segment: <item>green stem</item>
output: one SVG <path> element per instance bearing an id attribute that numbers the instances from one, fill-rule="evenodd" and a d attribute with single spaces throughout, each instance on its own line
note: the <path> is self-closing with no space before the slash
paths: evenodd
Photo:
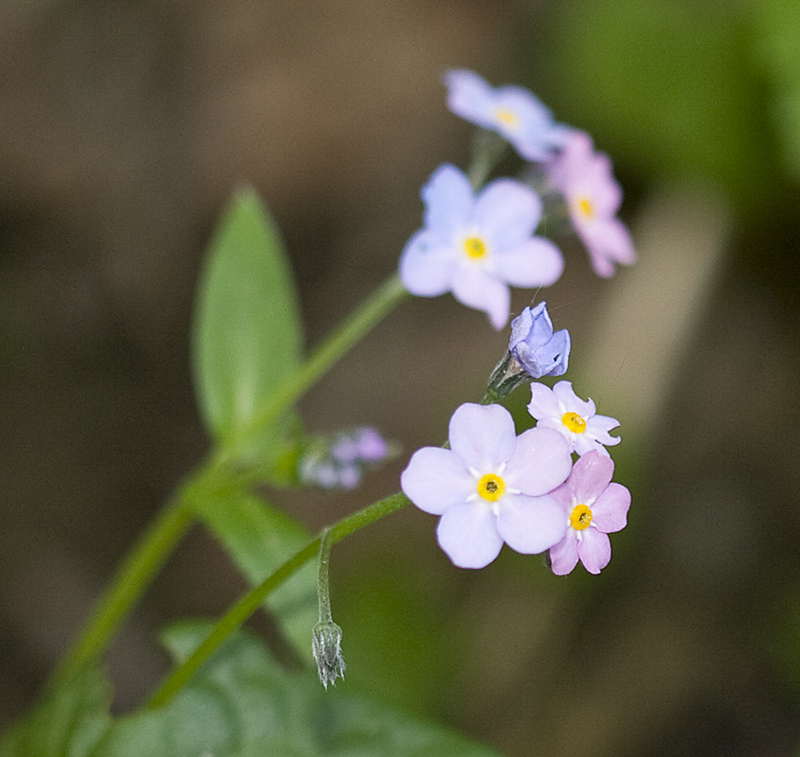
<path id="1" fill-rule="evenodd" d="M 351 348 L 403 299 L 409 294 L 395 273 L 386 281 L 341 324 L 309 358 L 298 371 L 289 376 L 272 394 L 269 401 L 256 413 L 253 419 L 232 441 L 230 446 L 232 455 L 255 439 L 312 386 Z"/>
<path id="2" fill-rule="evenodd" d="M 118 568 L 114 578 L 100 599 L 94 612 L 59 664 L 50 681 L 51 687 L 56 687 L 84 664 L 104 651 L 110 644 L 117 629 L 192 523 L 193 513 L 189 499 L 185 495 L 185 489 L 167 503 L 139 539 L 125 560 Z"/>
<path id="3" fill-rule="evenodd" d="M 320 552 L 321 537 L 317 537 L 298 552 L 260 584 L 245 595 L 219 620 L 208 636 L 185 662 L 173 671 L 150 700 L 148 707 L 153 708 L 166 704 L 175 696 L 194 674 L 223 643 L 233 633 L 258 609 L 268 594 L 279 586 L 311 559 Z M 330 547 L 353 533 L 409 504 L 409 500 L 401 493 L 396 493 L 344 518 L 323 533 Z"/>
<path id="4" fill-rule="evenodd" d="M 51 685 L 56 686 L 83 664 L 103 653 L 111 643 L 116 632 L 195 519 L 192 498 L 202 496 L 206 486 L 230 480 L 231 473 L 225 473 L 225 462 L 235 456 L 235 451 L 227 447 L 213 451 L 207 461 L 176 495 L 167 502 L 124 560 L 83 629 L 65 654 L 51 679 Z M 250 424 L 235 440 L 235 444 L 244 445 L 270 425 L 332 367 L 353 346 L 407 295 L 396 273 L 385 282 L 334 331 L 300 368 L 280 386 Z M 236 479 L 241 484 L 253 477 Z"/>
<path id="5" fill-rule="evenodd" d="M 333 545 L 332 538 L 332 530 L 329 528 L 325 528 L 320 535 L 320 543 L 318 555 L 318 591 L 319 613 L 319 622 L 331 622 L 332 618 L 330 598 L 329 566 L 331 549 Z"/>

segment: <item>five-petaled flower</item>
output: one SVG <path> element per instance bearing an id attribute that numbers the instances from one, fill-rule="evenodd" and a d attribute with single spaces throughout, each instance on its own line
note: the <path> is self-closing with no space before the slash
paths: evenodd
<path id="1" fill-rule="evenodd" d="M 547 494 L 566 480 L 572 464 L 568 445 L 563 437 L 550 429 L 533 428 L 516 437 L 513 418 L 501 405 L 484 406 L 468 403 L 460 406 L 452 416 L 449 427 L 450 449 L 425 447 L 415 453 L 401 476 L 401 489 L 417 507 L 426 512 L 441 516 L 437 529 L 438 542 L 453 563 L 461 568 L 483 568 L 497 557 L 504 542 L 518 552 L 526 554 L 540 553 L 559 542 L 565 534 L 566 524 L 562 510 Z"/>
<path id="2" fill-rule="evenodd" d="M 611 481 L 614 465 L 610 458 L 604 456 L 595 451 L 590 451 L 576 462 L 567 481 L 549 494 L 561 506 L 565 518 L 566 532 L 562 540 L 549 550 L 551 568 L 556 575 L 565 575 L 571 572 L 580 560 L 589 573 L 597 574 L 610 562 L 611 550 L 608 533 L 617 532 L 626 526 L 627 513 L 631 502 L 631 495 L 627 488 Z"/>
<path id="3" fill-rule="evenodd" d="M 444 164 L 435 171 L 420 193 L 425 204 L 424 226 L 410 238 L 401 255 L 399 270 L 403 285 L 414 295 L 432 297 L 451 291 L 457 300 L 470 307 L 485 311 L 495 329 L 501 329 L 508 320 L 510 308 L 508 285 L 531 288 L 552 285 L 563 272 L 563 259 L 559 250 L 549 240 L 533 235 L 541 217 L 543 203 L 534 191 L 512 179 L 498 179 L 491 182 L 476 196 L 466 175 L 451 164 Z"/>
<path id="4" fill-rule="evenodd" d="M 545 167 L 550 180 L 565 198 L 571 220 L 576 232 L 583 242 L 589 254 L 593 269 L 599 276 L 610 277 L 615 273 L 614 264 L 632 264 L 637 260 L 631 236 L 627 228 L 616 216 L 622 201 L 622 190 L 613 177 L 611 162 L 607 155 L 594 152 L 591 137 L 583 132 L 574 129 L 569 135 L 563 150 L 549 161 Z"/>
<path id="5" fill-rule="evenodd" d="M 537 379 L 547 375 L 558 376 L 566 374 L 571 343 L 568 331 L 564 329 L 554 333 L 553 326 L 544 301 L 534 308 L 526 307 L 518 317 L 512 321 L 512 329 L 509 344 L 509 350 L 522 367 L 532 378 Z"/>
<path id="6" fill-rule="evenodd" d="M 568 127 L 555 123 L 550 110 L 529 91 L 522 87 L 510 85 L 493 88 L 479 75 L 469 70 L 458 69 L 448 71 L 443 78 L 448 90 L 447 103 L 450 110 L 457 115 L 477 125 L 497 132 L 511 144 L 524 159 L 532 161 L 544 161 L 556 150 L 562 147 L 569 131 Z"/>
<path id="7" fill-rule="evenodd" d="M 611 417 L 596 414 L 595 403 L 590 399 L 584 401 L 575 394 L 570 381 L 560 381 L 552 389 L 543 384 L 535 382 L 531 384 L 532 398 L 528 406 L 529 413 L 537 420 L 537 428 L 549 428 L 560 432 L 569 442 L 570 450 L 582 456 L 592 450 L 608 456 L 604 445 L 613 446 L 622 440 L 618 437 L 612 437 L 608 432 L 620 425 L 618 421 Z"/>

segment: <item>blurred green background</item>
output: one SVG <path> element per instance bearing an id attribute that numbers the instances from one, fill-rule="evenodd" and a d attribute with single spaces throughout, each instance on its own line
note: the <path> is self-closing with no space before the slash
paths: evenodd
<path id="1" fill-rule="evenodd" d="M 23 713 L 89 608 L 113 566 L 167 494 L 206 449 L 189 379 L 188 330 L 199 265 L 214 222 L 233 188 L 244 180 L 254 183 L 278 219 L 293 258 L 311 345 L 393 270 L 405 240 L 420 224 L 419 188 L 439 162 L 466 163 L 471 128 L 446 112 L 440 74 L 450 66 L 472 67 L 492 82 L 529 85 L 560 119 L 587 130 L 613 159 L 641 262 L 609 282 L 595 280 L 579 245 L 565 240 L 566 276 L 544 296 L 557 325 L 573 333 L 571 377 L 576 391 L 622 422 L 616 477 L 634 492 L 629 528 L 612 539 L 614 558 L 601 576 L 552 577 L 539 559 L 508 552 L 480 573 L 455 570 L 435 546 L 433 518 L 409 509 L 335 547 L 332 564 L 334 618 L 345 629 L 346 683 L 458 728 L 511 755 L 783 755 L 796 753 L 800 738 L 800 472 L 795 453 L 800 369 L 800 5 L 790 0 L 561 0 L 442 3 L 426 0 L 72 2 L 44 1 L 0 6 L 0 498 L 0 723 Z M 303 401 L 301 410 L 312 432 L 369 422 L 404 444 L 405 454 L 353 495 L 269 493 L 310 527 L 320 526 L 397 488 L 397 476 L 413 448 L 441 441 L 453 408 L 482 394 L 483 381 L 507 345 L 482 316 L 445 298 L 405 303 Z M 197 529 L 179 550 L 108 658 L 121 712 L 137 705 L 167 668 L 154 633 L 168 618 L 219 613 L 244 583 L 213 541 Z M 529 293 L 516 292 L 513 309 L 524 307 Z"/>

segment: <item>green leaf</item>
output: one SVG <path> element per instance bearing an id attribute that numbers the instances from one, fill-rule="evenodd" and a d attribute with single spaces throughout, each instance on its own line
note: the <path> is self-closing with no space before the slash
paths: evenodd
<path id="1" fill-rule="evenodd" d="M 223 445 L 230 443 L 252 420 L 257 409 L 263 406 L 278 384 L 295 370 L 301 358 L 301 325 L 297 295 L 288 259 L 277 229 L 269 213 L 252 189 L 244 189 L 236 194 L 226 211 L 212 240 L 199 289 L 193 329 L 193 363 L 195 386 L 201 413 L 210 435 Z M 274 428 L 268 439 L 262 439 L 252 453 L 262 454 L 267 446 L 275 441 L 277 432 Z"/>
<path id="2" fill-rule="evenodd" d="M 197 514 L 221 542 L 251 585 L 258 585 L 312 539 L 304 527 L 285 513 L 253 494 L 232 487 L 198 499 Z M 269 595 L 265 603 L 268 609 L 278 621 L 286 638 L 292 642 L 296 652 L 304 659 L 311 660 L 311 632 L 318 619 L 318 609 L 316 591 L 316 565 L 313 561 L 302 568 L 284 584 Z"/>
<path id="3" fill-rule="evenodd" d="M 81 757 L 86 756 L 111 725 L 111 719 L 107 713 L 110 700 L 110 690 L 100 671 L 94 665 L 79 670 L 46 699 L 24 720 L 16 724 L 0 742 L 0 757 Z"/>
<path id="4" fill-rule="evenodd" d="M 462 757 L 498 757 L 497 753 L 470 741 L 446 728 L 427 723 L 352 691 L 345 682 L 325 692 L 314 672 L 288 674 L 274 663 L 261 644 L 247 632 L 237 633 L 208 661 L 167 706 L 160 709 L 137 713 L 114 720 L 109 715 L 109 687 L 95 667 L 84 669 L 0 741 L 1 757 L 200 757 L 207 754 L 216 757 L 390 757 L 430 757 L 434 755 L 458 755 Z M 162 636 L 176 661 L 185 661 L 211 630 L 212 623 L 195 621 L 176 624 Z"/>
<path id="5" fill-rule="evenodd" d="M 261 757 L 268 754 L 283 757 L 425 757 L 454 754 L 460 757 L 497 757 L 496 753 L 440 726 L 428 724 L 347 690 L 346 683 L 325 692 L 314 674 L 288 674 L 275 665 L 257 640 L 245 632 L 233 637 L 164 709 L 124 719 L 112 728 L 94 752 L 97 757 L 137 757 L 141 756 L 180 757 L 213 753 L 216 757 Z M 194 622 L 179 624 L 164 634 L 165 642 L 178 661 L 184 660 L 209 632 L 211 625 Z"/>

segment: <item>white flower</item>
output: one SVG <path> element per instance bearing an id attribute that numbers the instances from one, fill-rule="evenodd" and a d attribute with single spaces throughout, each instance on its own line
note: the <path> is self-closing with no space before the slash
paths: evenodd
<path id="1" fill-rule="evenodd" d="M 556 430 L 566 438 L 570 445 L 570 450 L 582 455 L 591 450 L 595 450 L 606 456 L 610 456 L 603 445 L 613 446 L 621 441 L 619 437 L 611 437 L 608 432 L 621 424 L 615 419 L 607 416 L 597 415 L 594 402 L 590 399 L 584 401 L 575 394 L 570 381 L 560 381 L 551 389 L 543 384 L 535 382 L 531 384 L 532 398 L 528 406 L 529 413 L 537 420 L 537 428 L 547 428 Z"/>

